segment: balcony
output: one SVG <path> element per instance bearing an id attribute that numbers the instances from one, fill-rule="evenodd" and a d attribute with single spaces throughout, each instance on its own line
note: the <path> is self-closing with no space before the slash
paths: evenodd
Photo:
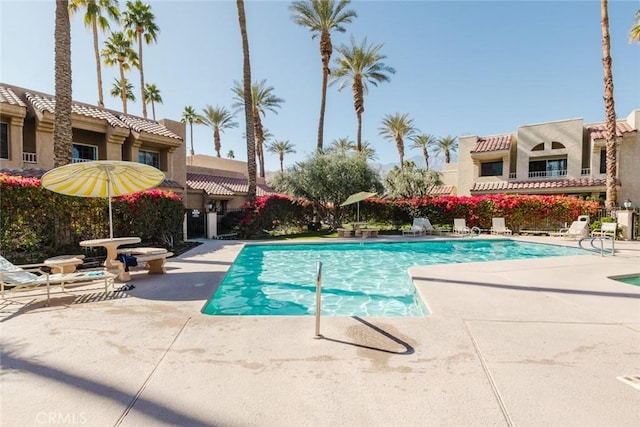
<path id="1" fill-rule="evenodd" d="M 584 176 L 589 176 L 591 173 L 591 169 L 589 168 L 582 168 L 581 171 L 581 175 Z"/>
<path id="2" fill-rule="evenodd" d="M 37 157 L 36 153 L 24 152 L 23 153 L 23 162 L 26 163 L 37 163 Z"/>
<path id="3" fill-rule="evenodd" d="M 529 178 L 550 178 L 563 177 L 567 176 L 567 170 L 565 169 L 563 170 L 540 171 L 529 172 L 528 175 Z"/>
<path id="4" fill-rule="evenodd" d="M 512 173 L 509 173 L 508 179 L 511 180 L 515 180 L 517 175 L 515 172 L 510 172 Z"/>

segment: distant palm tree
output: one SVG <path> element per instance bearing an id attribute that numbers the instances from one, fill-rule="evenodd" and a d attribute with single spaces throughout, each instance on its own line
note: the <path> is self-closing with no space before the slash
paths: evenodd
<path id="1" fill-rule="evenodd" d="M 118 0 L 69 0 L 69 11 L 71 16 L 80 10 L 85 10 L 84 19 L 84 23 L 86 27 L 90 27 L 92 32 L 97 75 L 98 93 L 98 106 L 104 107 L 103 86 L 98 34 L 98 26 L 104 34 L 109 30 L 109 19 L 118 24 L 120 13 L 118 6 Z"/>
<path id="2" fill-rule="evenodd" d="M 340 81 L 339 90 L 342 90 L 345 86 L 349 85 L 353 88 L 354 106 L 358 121 L 357 134 L 357 150 L 361 152 L 362 146 L 362 114 L 364 110 L 364 95 L 368 93 L 368 83 L 376 86 L 381 82 L 386 82 L 390 81 L 388 74 L 394 74 L 395 70 L 381 62 L 387 57 L 379 52 L 384 45 L 368 45 L 366 37 L 359 46 L 352 35 L 350 46 L 342 45 L 336 49 L 340 55 L 336 60 L 337 69 L 333 72 L 330 85 Z"/>
<path id="3" fill-rule="evenodd" d="M 331 37 L 331 31 L 345 32 L 344 24 L 351 23 L 353 18 L 357 17 L 356 11 L 345 9 L 349 4 L 351 0 L 340 0 L 336 6 L 335 0 L 298 0 L 292 2 L 290 9 L 294 14 L 292 18 L 296 24 L 308 28 L 312 35 L 312 40 L 320 35 L 320 51 L 322 63 L 322 84 L 320 114 L 318 128 L 317 147 L 318 151 L 322 151 L 323 147 L 323 134 L 326 103 L 326 98 L 328 78 L 330 73 L 329 65 L 333 49 Z"/>
<path id="4" fill-rule="evenodd" d="M 118 64 L 120 75 L 120 87 L 126 87 L 125 71 L 138 66 L 138 58 L 136 52 L 131 49 L 131 43 L 122 32 L 114 32 L 105 42 L 105 46 L 101 53 L 102 56 L 106 65 L 113 65 Z M 123 105 L 123 110 L 124 114 L 127 114 L 126 92 L 121 90 L 121 97 Z"/>
<path id="5" fill-rule="evenodd" d="M 351 151 L 356 149 L 356 144 L 347 137 L 343 137 L 345 138 L 334 139 L 329 146 L 329 150 L 332 152 L 344 155 Z"/>
<path id="6" fill-rule="evenodd" d="M 420 133 L 422 134 L 415 135 L 412 139 L 413 143 L 411 148 L 421 149 L 425 161 L 425 165 L 426 169 L 429 169 L 429 148 L 433 147 L 436 143 L 436 137 L 430 134 Z"/>
<path id="7" fill-rule="evenodd" d="M 442 153 L 444 154 L 444 163 L 449 164 L 451 160 L 451 153 L 457 151 L 458 145 L 457 137 L 447 136 L 448 137 L 439 138 L 437 139 L 433 152 L 438 155 Z"/>
<path id="8" fill-rule="evenodd" d="M 256 196 L 257 179 L 256 174 L 255 140 L 253 118 L 251 107 L 253 104 L 251 86 L 251 72 L 249 47 L 246 24 L 246 17 L 244 7 L 244 0 L 236 0 L 237 9 L 243 49 L 243 99 L 246 127 L 247 160 L 248 178 L 248 184 L 247 199 L 252 202 Z"/>
<path id="9" fill-rule="evenodd" d="M 404 168 L 404 138 L 413 138 L 417 130 L 414 125 L 413 120 L 408 117 L 408 113 L 404 114 L 396 113 L 393 115 L 386 115 L 382 121 L 382 127 L 378 129 L 379 131 L 379 135 L 384 138 L 395 142 L 400 158 L 400 168 Z"/>
<path id="10" fill-rule="evenodd" d="M 54 66 L 55 70 L 55 97 L 56 101 L 54 113 L 54 128 L 53 135 L 54 167 L 70 164 L 72 160 L 72 124 L 71 120 L 72 98 L 71 42 L 69 13 L 67 0 L 56 0 L 55 21 L 55 32 L 54 36 L 55 48 Z"/>
<path id="11" fill-rule="evenodd" d="M 233 150 L 229 150 L 227 154 L 227 158 L 232 159 L 236 158 L 235 157 L 235 154 Z"/>
<path id="12" fill-rule="evenodd" d="M 136 101 L 135 96 L 133 92 L 133 85 L 126 78 L 125 80 L 126 99 L 129 101 Z M 114 78 L 114 82 L 110 94 L 114 97 L 122 97 L 121 86 L 120 81 L 116 78 Z"/>
<path id="13" fill-rule="evenodd" d="M 280 171 L 284 172 L 283 166 L 284 156 L 287 154 L 295 153 L 294 147 L 293 143 L 292 145 L 288 140 L 285 141 L 275 141 L 271 143 L 268 147 L 268 151 L 272 153 L 278 154 L 280 163 Z"/>
<path id="14" fill-rule="evenodd" d="M 202 123 L 213 129 L 214 143 L 214 147 L 218 157 L 221 157 L 220 151 L 221 147 L 221 141 L 220 132 L 226 129 L 237 127 L 238 123 L 234 121 L 235 115 L 223 107 L 216 106 L 215 108 L 209 105 L 207 105 L 203 110 L 203 114 L 201 117 Z"/>
<path id="15" fill-rule="evenodd" d="M 617 156 L 616 137 L 617 130 L 616 115 L 614 101 L 614 87 L 612 69 L 612 61 L 610 49 L 610 40 L 608 10 L 608 0 L 601 0 L 601 21 L 604 81 L 605 130 L 606 138 L 605 148 L 606 152 L 606 192 L 605 207 L 610 211 L 615 208 L 617 200 L 617 190 L 616 186 L 617 176 Z"/>
<path id="16" fill-rule="evenodd" d="M 181 121 L 182 123 L 189 124 L 190 130 L 190 155 L 193 157 L 195 154 L 193 142 L 193 123 L 197 124 L 201 123 L 201 115 L 200 117 L 192 106 L 185 106 L 182 116 Z"/>
<path id="17" fill-rule="evenodd" d="M 630 42 L 635 42 L 640 43 L 640 10 L 638 10 L 635 15 L 635 23 L 633 27 L 631 29 L 629 33 L 630 38 Z"/>
<path id="18" fill-rule="evenodd" d="M 266 80 L 254 83 L 251 87 L 251 97 L 252 101 L 251 110 L 253 120 L 256 143 L 256 152 L 260 165 L 260 177 L 265 177 L 265 172 L 263 148 L 265 139 L 263 126 L 261 120 L 261 116 L 264 116 L 267 110 L 271 111 L 277 114 L 277 110 L 284 101 L 273 93 L 274 88 L 270 86 L 266 86 Z M 238 108 L 244 106 L 244 90 L 240 83 L 236 81 L 232 90 L 236 95 L 233 107 Z"/>
<path id="19" fill-rule="evenodd" d="M 368 160 L 372 161 L 377 159 L 377 155 L 375 150 L 368 141 L 363 141 L 361 150 L 359 153 L 367 160 Z"/>
<path id="20" fill-rule="evenodd" d="M 128 37 L 132 40 L 137 40 L 138 44 L 138 53 L 140 76 L 141 97 L 143 113 L 143 117 L 147 119 L 147 111 L 146 106 L 144 74 L 143 63 L 143 52 L 142 45 L 143 39 L 147 45 L 157 41 L 157 36 L 159 29 L 155 22 L 155 17 L 151 10 L 151 6 L 142 2 L 141 0 L 136 0 L 135 2 L 127 1 L 127 9 L 123 15 L 123 25 L 127 32 Z"/>
<path id="21" fill-rule="evenodd" d="M 160 91 L 155 84 L 145 83 L 145 103 L 151 103 L 152 108 L 153 120 L 156 121 L 155 107 L 155 103 L 159 103 L 162 104 L 163 102 Z"/>

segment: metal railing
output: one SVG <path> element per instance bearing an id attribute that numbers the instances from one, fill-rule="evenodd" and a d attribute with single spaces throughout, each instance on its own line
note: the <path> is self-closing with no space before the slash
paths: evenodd
<path id="1" fill-rule="evenodd" d="M 589 168 L 582 168 L 581 170 L 581 174 L 582 176 L 586 176 L 590 175 L 591 171 L 591 169 Z"/>
<path id="2" fill-rule="evenodd" d="M 37 154 L 35 153 L 27 152 L 23 152 L 22 158 L 23 156 L 23 162 L 28 163 L 37 163 Z"/>
<path id="3" fill-rule="evenodd" d="M 537 178 L 558 177 L 562 177 L 567 176 L 567 170 L 555 170 L 551 171 L 539 171 L 529 172 L 528 175 L 529 178 Z"/>
<path id="4" fill-rule="evenodd" d="M 321 304 L 321 278 L 322 262 L 318 260 L 317 264 L 316 287 L 316 308 L 315 337 L 318 338 L 323 337 L 320 333 Z"/>

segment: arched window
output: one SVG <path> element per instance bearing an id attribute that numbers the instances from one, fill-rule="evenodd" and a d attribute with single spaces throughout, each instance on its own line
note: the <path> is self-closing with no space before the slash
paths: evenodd
<path id="1" fill-rule="evenodd" d="M 563 144 L 559 142 L 553 141 L 552 144 L 552 148 L 553 150 L 558 149 L 564 149 L 566 148 Z"/>
<path id="2" fill-rule="evenodd" d="M 532 148 L 531 151 L 543 151 L 544 149 L 544 142 L 542 142 Z"/>

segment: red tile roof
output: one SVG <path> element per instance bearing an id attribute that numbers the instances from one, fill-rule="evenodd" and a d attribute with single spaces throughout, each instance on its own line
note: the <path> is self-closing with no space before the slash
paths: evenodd
<path id="1" fill-rule="evenodd" d="M 606 126 L 604 123 L 587 125 L 587 130 L 591 135 L 593 140 L 606 139 Z M 622 137 L 624 133 L 636 132 L 637 130 L 632 127 L 624 120 L 616 122 L 616 137 Z"/>
<path id="2" fill-rule="evenodd" d="M 0 103 L 4 103 L 21 106 L 27 108 L 26 104 L 19 98 L 11 88 L 3 87 L 5 86 L 0 86 Z"/>
<path id="3" fill-rule="evenodd" d="M 440 185 L 435 187 L 430 191 L 429 195 L 433 196 L 452 195 L 453 193 L 453 186 L 449 185 Z"/>
<path id="4" fill-rule="evenodd" d="M 187 173 L 187 187 L 194 189 L 199 189 L 204 190 L 208 195 L 227 196 L 233 196 L 239 194 L 248 193 L 248 179 L 244 178 L 230 177 L 197 173 Z M 267 186 L 262 184 L 258 184 L 256 191 L 257 196 L 261 196 L 269 194 L 277 194 L 274 190 Z"/>
<path id="5" fill-rule="evenodd" d="M 473 192 L 504 192 L 525 190 L 552 189 L 572 188 L 581 187 L 597 187 L 606 185 L 606 179 L 597 179 L 581 178 L 579 179 L 547 180 L 517 181 L 506 181 L 478 182 L 474 183 L 470 191 Z"/>
<path id="6" fill-rule="evenodd" d="M 144 132 L 176 139 L 182 140 L 182 138 L 171 131 L 162 125 L 154 121 L 138 117 L 126 115 L 122 115 L 124 114 L 118 116 L 120 120 L 126 124 L 130 128 L 137 132 Z"/>
<path id="7" fill-rule="evenodd" d="M 512 139 L 512 135 L 508 134 L 506 135 L 500 135 L 488 137 L 480 137 L 477 142 L 472 152 L 490 152 L 494 151 L 509 150 Z"/>

